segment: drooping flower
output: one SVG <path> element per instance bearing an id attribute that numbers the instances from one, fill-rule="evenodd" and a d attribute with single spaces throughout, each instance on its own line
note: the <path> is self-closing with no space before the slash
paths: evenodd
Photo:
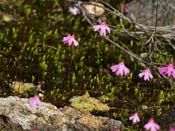
<path id="1" fill-rule="evenodd" d="M 125 66 L 124 61 L 123 59 L 119 64 L 111 66 L 112 73 L 113 72 L 117 73 L 116 74 L 116 75 L 121 76 L 129 74 L 130 70 L 129 72 L 129 69 Z"/>
<path id="2" fill-rule="evenodd" d="M 153 131 L 157 131 L 160 130 L 160 126 L 157 124 L 155 122 L 153 118 L 151 118 L 148 122 L 148 123 L 144 125 L 144 128 L 147 130 Z"/>
<path id="3" fill-rule="evenodd" d="M 100 36 L 106 36 L 106 30 L 109 34 L 111 31 L 111 29 L 105 24 L 107 23 L 103 21 L 103 23 L 102 21 L 100 25 L 94 25 L 93 27 L 94 31 L 96 31 L 100 30 Z"/>
<path id="4" fill-rule="evenodd" d="M 28 101 L 29 101 L 30 107 L 35 108 L 37 107 L 35 106 L 41 106 L 42 104 L 42 103 L 38 95 L 33 96 L 35 97 L 30 97 Z"/>
<path id="5" fill-rule="evenodd" d="M 75 36 L 73 35 L 68 34 L 65 38 L 64 36 L 62 42 L 64 42 L 64 44 L 68 44 L 68 46 L 72 46 L 70 45 L 74 44 L 74 46 L 78 46 L 80 44 L 75 40 Z"/>
<path id="6" fill-rule="evenodd" d="M 146 68 L 143 72 L 139 73 L 139 77 L 142 78 L 143 77 L 145 81 L 150 81 L 148 80 L 153 79 L 153 76 L 148 68 Z"/>
<path id="7" fill-rule="evenodd" d="M 140 122 L 140 119 L 137 112 L 135 113 L 131 116 L 130 115 L 129 120 L 131 120 L 134 124 Z"/>
<path id="8" fill-rule="evenodd" d="M 168 76 L 169 77 L 172 75 L 175 79 L 175 73 L 174 64 L 172 63 L 168 64 L 167 66 L 159 67 L 158 69 L 160 74 L 164 74 Z"/>
<path id="9" fill-rule="evenodd" d="M 73 15 L 77 15 L 80 14 L 80 10 L 76 7 L 75 6 L 73 7 L 69 7 L 69 12 L 73 14 Z"/>

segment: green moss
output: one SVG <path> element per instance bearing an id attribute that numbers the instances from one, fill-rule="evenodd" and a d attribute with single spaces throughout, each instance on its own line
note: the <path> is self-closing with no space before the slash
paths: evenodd
<path id="1" fill-rule="evenodd" d="M 84 95 L 80 96 L 74 96 L 74 97 L 70 99 L 71 105 L 72 106 L 78 109 L 86 110 L 91 111 L 95 110 L 98 111 L 108 111 L 109 109 L 109 107 L 105 104 L 102 103 L 97 99 L 89 96 L 89 94 L 86 90 L 86 93 Z"/>

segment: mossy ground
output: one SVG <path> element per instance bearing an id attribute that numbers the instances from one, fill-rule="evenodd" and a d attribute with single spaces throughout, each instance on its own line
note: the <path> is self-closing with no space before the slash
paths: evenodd
<path id="1" fill-rule="evenodd" d="M 174 108 L 174 101 L 175 95 L 174 88 L 175 84 L 173 79 L 168 80 L 160 77 L 155 77 L 152 81 L 146 82 L 138 78 L 138 74 L 142 69 L 140 63 L 128 56 L 122 51 L 101 37 L 92 28 L 82 15 L 74 16 L 67 12 L 67 8 L 72 5 L 65 3 L 61 0 L 59 1 L 55 0 L 51 1 L 33 0 L 32 2 L 26 1 L 0 3 L 1 10 L 0 15 L 0 79 L 0 86 L 1 96 L 16 95 L 23 97 L 28 97 L 33 95 L 33 90 L 22 94 L 13 91 L 10 86 L 13 81 L 19 81 L 33 83 L 36 85 L 43 82 L 42 89 L 44 92 L 43 101 L 49 102 L 59 107 L 70 104 L 69 99 L 74 96 L 81 95 L 88 91 L 91 96 L 98 98 L 110 106 L 111 110 L 102 113 L 98 112 L 93 112 L 99 115 L 106 115 L 115 119 L 121 120 L 129 130 L 143 130 L 143 125 L 147 122 L 150 117 L 154 117 L 157 123 L 161 125 L 162 129 L 167 129 L 170 123 L 165 123 L 160 119 L 165 112 Z M 110 33 L 109 37 L 114 40 L 118 40 L 122 41 L 122 45 L 126 46 L 136 54 L 149 51 L 141 45 L 150 36 L 139 36 L 140 40 L 127 39 L 114 33 Z M 118 63 L 121 59 L 125 60 L 126 65 L 131 71 L 130 75 L 122 77 L 117 76 L 110 71 L 110 66 Z M 154 61 L 166 64 L 174 55 L 173 51 L 168 49 L 168 44 L 164 46 L 161 42 L 157 44 L 160 45 L 162 52 L 166 52 L 168 50 L 169 54 L 165 56 L 156 52 L 154 53 Z M 75 47 L 69 47 L 62 43 L 62 38 L 70 33 L 73 34 L 81 46 Z M 127 118 L 135 112 L 139 112 L 140 116 L 142 120 L 140 124 L 133 125 Z M 108 17 L 108 24 L 116 26 L 117 30 L 122 30 L 118 17 L 114 15 Z M 132 26 L 126 23 L 127 30 L 135 30 Z M 116 4 L 115 8 L 119 8 L 120 2 Z M 114 5 L 112 1 L 108 0 L 108 2 Z M 2 17 L 6 15 L 9 19 Z"/>

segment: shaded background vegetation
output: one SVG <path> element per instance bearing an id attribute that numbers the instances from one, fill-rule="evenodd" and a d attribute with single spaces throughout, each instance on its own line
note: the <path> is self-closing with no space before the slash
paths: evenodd
<path id="1" fill-rule="evenodd" d="M 100 99 L 111 107 L 114 107 L 108 112 L 93 112 L 98 115 L 106 115 L 122 121 L 128 127 L 142 130 L 144 124 L 150 117 L 154 117 L 156 121 L 165 129 L 173 120 L 168 121 L 166 124 L 164 120 L 164 115 L 167 111 L 171 112 L 174 107 L 174 99 L 175 97 L 173 79 L 170 85 L 167 79 L 156 77 L 151 82 L 146 82 L 138 78 L 138 73 L 144 68 L 135 60 L 134 60 L 116 47 L 101 37 L 97 32 L 93 32 L 92 28 L 82 15 L 72 16 L 67 9 L 73 4 L 60 0 L 47 1 L 41 0 L 34 0 L 32 1 L 17 1 L 1 2 L 0 7 L 0 77 L 0 95 L 3 97 L 11 95 L 17 95 L 23 97 L 28 97 L 34 94 L 31 92 L 27 92 L 23 94 L 14 91 L 10 86 L 13 81 L 19 81 L 33 83 L 36 85 L 43 82 L 42 89 L 44 91 L 42 101 L 49 102 L 59 107 L 66 105 L 69 105 L 69 100 L 72 96 L 81 95 L 88 91 L 90 95 Z M 110 35 L 110 39 L 118 39 L 120 40 L 136 53 L 144 52 L 148 51 L 142 46 L 143 40 L 149 39 L 149 36 L 140 36 L 140 41 L 127 39 L 121 37 L 114 33 Z M 110 66 L 118 63 L 121 59 L 125 60 L 126 65 L 131 71 L 130 76 L 118 77 L 110 71 Z M 69 33 L 74 34 L 81 46 L 76 47 L 69 47 L 62 43 L 62 38 Z M 158 62 L 166 64 L 174 57 L 173 51 L 169 50 L 170 54 L 165 56 L 157 53 L 154 58 Z M 128 117 L 135 112 L 139 112 L 142 120 L 141 124 L 136 125 L 132 125 L 128 118 Z M 115 26 L 120 30 L 119 20 L 116 16 L 108 17 L 108 23 Z M 115 8 L 120 10 L 120 3 L 125 1 L 120 1 L 107 0 L 107 2 L 114 6 Z M 134 30 L 132 26 L 126 24 L 129 30 Z M 162 46 L 162 51 L 167 50 L 168 46 Z"/>

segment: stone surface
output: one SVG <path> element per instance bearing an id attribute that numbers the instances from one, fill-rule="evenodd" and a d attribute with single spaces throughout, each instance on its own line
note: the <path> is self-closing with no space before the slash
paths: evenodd
<path id="1" fill-rule="evenodd" d="M 6 98 L 0 98 L 0 130 L 9 131 L 32 131 L 37 128 L 37 131 L 98 131 L 111 131 L 117 128 L 121 130 L 124 128 L 123 124 L 119 121 L 105 117 L 101 117 L 99 116 L 97 117 L 86 111 L 79 110 L 71 107 L 65 107 L 61 110 L 59 109 L 55 106 L 48 103 L 43 102 L 41 107 L 37 107 L 36 109 L 29 106 L 28 99 L 10 96 Z"/>
<path id="2" fill-rule="evenodd" d="M 129 3 L 126 6 L 128 11 L 128 16 L 134 21 L 141 24 L 151 26 L 155 26 L 156 14 L 156 8 L 157 0 L 133 0 L 133 1 Z M 175 0 L 158 0 L 158 14 L 157 19 L 158 17 L 157 24 L 158 26 L 162 26 L 173 25 L 175 24 Z"/>
<path id="3" fill-rule="evenodd" d="M 81 2 L 81 6 L 85 11 L 88 15 L 96 16 L 100 16 L 104 14 L 105 13 L 104 6 L 104 5 L 98 2 Z"/>

